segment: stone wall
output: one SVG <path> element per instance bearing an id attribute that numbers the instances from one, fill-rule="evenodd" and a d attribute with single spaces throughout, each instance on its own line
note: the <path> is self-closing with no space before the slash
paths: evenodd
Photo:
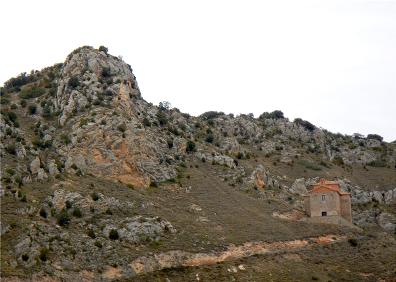
<path id="1" fill-rule="evenodd" d="M 325 192 L 321 193 L 314 193 L 309 196 L 309 200 L 310 214 L 311 217 L 322 217 L 322 212 L 327 212 L 327 216 L 332 216 L 341 215 L 340 202 L 340 198 L 338 193 L 336 192 Z M 325 195 L 325 199 L 323 202 L 322 199 L 322 195 Z"/>
<path id="2" fill-rule="evenodd" d="M 350 195 L 341 195 L 340 199 L 341 201 L 341 216 L 344 218 L 348 221 L 352 223 L 351 205 L 351 200 Z"/>

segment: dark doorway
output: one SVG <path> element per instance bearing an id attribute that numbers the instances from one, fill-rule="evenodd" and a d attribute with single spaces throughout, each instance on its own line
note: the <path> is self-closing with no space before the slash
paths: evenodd
<path id="1" fill-rule="evenodd" d="M 322 211 L 322 216 L 327 216 L 327 212 L 325 210 L 323 213 Z"/>

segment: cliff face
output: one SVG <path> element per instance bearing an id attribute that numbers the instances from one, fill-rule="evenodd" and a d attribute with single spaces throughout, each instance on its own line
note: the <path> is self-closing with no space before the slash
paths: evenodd
<path id="1" fill-rule="evenodd" d="M 100 269 L 99 265 L 123 264 L 112 252 L 120 253 L 132 260 L 136 258 L 127 249 L 136 247 L 137 256 L 156 249 L 149 242 L 165 242 L 164 250 L 182 247 L 195 248 L 262 239 L 264 233 L 268 240 L 289 239 L 316 235 L 317 230 L 324 233 L 335 228 L 311 226 L 298 222 L 280 224 L 277 218 L 293 218 L 302 216 L 302 196 L 319 177 L 339 180 L 342 188 L 352 194 L 353 222 L 364 228 L 376 228 L 393 232 L 396 225 L 396 216 L 393 209 L 396 199 L 396 144 L 383 142 L 380 136 L 347 136 L 331 133 L 300 119 L 291 122 L 278 111 L 263 114 L 258 118 L 248 115 L 233 116 L 218 112 L 207 112 L 197 117 L 182 113 L 165 102 L 156 107 L 143 99 L 131 67 L 120 59 L 109 54 L 105 48 L 81 47 L 72 52 L 64 63 L 10 79 L 1 90 L 0 146 L 1 156 L 2 238 L 18 238 L 5 249 L 6 259 L 2 259 L 12 271 L 18 269 L 46 268 L 67 279 L 73 276 L 61 274 L 66 270 Z M 113 228 L 126 245 L 120 244 L 109 237 Z M 64 257 L 51 256 L 43 258 L 40 250 L 64 254 Z M 80 265 L 72 262 L 76 256 L 85 262 Z M 47 259 L 60 267 L 44 266 Z M 216 239 L 206 242 L 207 233 Z M 269 226 L 261 226 L 264 217 Z M 277 230 L 277 238 L 272 238 L 273 230 Z M 62 239 L 54 239 L 60 231 Z M 75 251 L 68 253 L 70 246 Z"/>

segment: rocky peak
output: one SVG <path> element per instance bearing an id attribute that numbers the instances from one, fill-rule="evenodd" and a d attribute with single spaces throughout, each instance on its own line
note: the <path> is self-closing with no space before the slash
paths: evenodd
<path id="1" fill-rule="evenodd" d="M 82 112 L 92 104 L 95 105 L 110 106 L 118 110 L 122 110 L 128 114 L 132 114 L 133 99 L 140 98 L 140 91 L 135 77 L 130 66 L 120 59 L 107 53 L 91 47 L 86 46 L 77 49 L 68 56 L 64 64 L 59 81 L 56 96 L 56 104 L 61 114 L 59 118 L 60 125 L 64 125 L 70 116 L 77 112 Z"/>

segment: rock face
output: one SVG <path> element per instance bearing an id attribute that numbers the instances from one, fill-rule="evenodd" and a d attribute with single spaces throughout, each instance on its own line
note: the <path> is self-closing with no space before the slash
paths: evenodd
<path id="1" fill-rule="evenodd" d="M 151 241 L 158 241 L 163 234 L 168 232 L 171 233 L 175 233 L 176 230 L 169 222 L 158 217 L 147 217 L 137 216 L 132 218 L 127 218 L 124 220 L 115 224 L 114 222 L 107 222 L 102 232 L 104 236 L 108 237 L 111 230 L 117 230 L 120 238 L 128 241 L 132 243 L 137 243 Z"/>
<path id="2" fill-rule="evenodd" d="M 320 178 L 317 177 L 313 178 L 307 178 L 309 179 L 302 178 L 296 179 L 289 189 L 290 192 L 294 194 L 303 195 L 307 193 L 309 189 L 309 187 L 315 183 L 317 183 L 319 179 Z"/>
<path id="3" fill-rule="evenodd" d="M 396 232 L 396 215 L 388 213 L 381 213 L 378 218 L 378 224 L 384 229 L 388 231 L 395 232 Z"/>
<path id="4" fill-rule="evenodd" d="M 57 105 L 62 113 L 59 120 L 61 125 L 65 125 L 67 119 L 71 117 L 74 111 L 80 111 L 84 110 L 90 100 L 100 99 L 100 97 L 103 93 L 109 96 L 117 96 L 117 99 L 113 99 L 110 104 L 113 106 L 117 105 L 123 111 L 129 115 L 133 112 L 130 101 L 131 97 L 140 97 L 140 92 L 134 75 L 133 75 L 131 67 L 118 58 L 104 53 L 89 47 L 82 47 L 70 54 L 66 60 L 63 68 L 56 97 Z"/>
<path id="5" fill-rule="evenodd" d="M 261 189 L 265 189 L 266 187 L 279 189 L 281 185 L 274 175 L 273 175 L 262 165 L 258 165 L 252 173 L 249 179 L 248 178 L 248 183 L 253 185 L 257 188 Z"/>
<path id="6" fill-rule="evenodd" d="M 345 179 L 339 181 L 342 190 L 346 192 L 351 192 L 351 199 L 352 203 L 357 204 L 363 204 L 375 201 L 379 203 L 390 204 L 396 201 L 396 188 L 385 191 L 383 190 L 368 191 L 364 191 L 360 186 L 354 185 L 349 181 Z"/>
<path id="7" fill-rule="evenodd" d="M 56 96 L 56 103 L 59 110 L 62 114 L 59 119 L 60 125 L 71 128 L 72 133 L 71 144 L 62 147 L 59 152 L 66 157 L 65 169 L 82 174 L 89 173 L 113 179 L 139 187 L 144 187 L 149 185 L 151 181 L 161 181 L 175 177 L 176 173 L 174 167 L 163 161 L 167 159 L 174 159 L 173 155 L 169 157 L 167 142 L 159 137 L 153 130 L 144 128 L 140 114 L 149 112 L 147 103 L 141 99 L 136 79 L 129 65 L 117 58 L 89 47 L 82 47 L 69 55 L 63 67 Z M 89 114 L 84 112 L 93 105 L 97 105 Z M 56 170 L 52 169 L 51 173 L 56 173 Z"/>

